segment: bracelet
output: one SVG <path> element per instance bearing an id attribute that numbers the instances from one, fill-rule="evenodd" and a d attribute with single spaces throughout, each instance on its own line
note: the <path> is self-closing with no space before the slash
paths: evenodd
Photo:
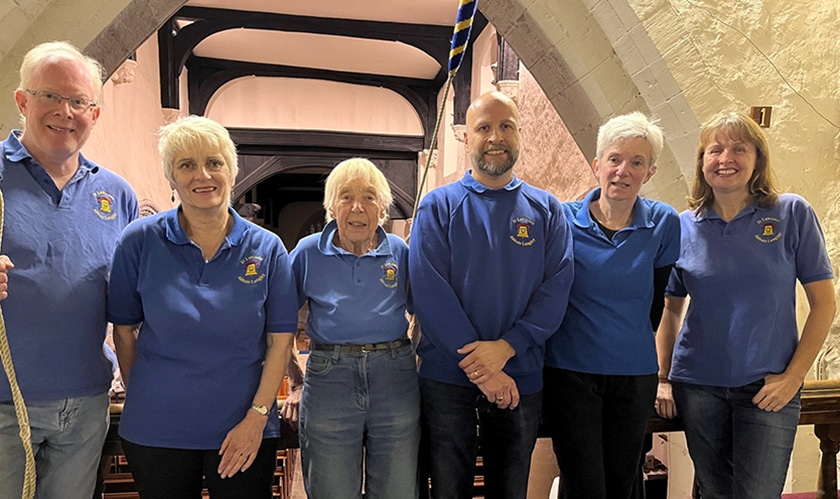
<path id="1" fill-rule="evenodd" d="M 658 376 L 658 380 L 660 381 L 664 381 L 670 383 L 670 378 L 669 380 L 668 376 Z"/>

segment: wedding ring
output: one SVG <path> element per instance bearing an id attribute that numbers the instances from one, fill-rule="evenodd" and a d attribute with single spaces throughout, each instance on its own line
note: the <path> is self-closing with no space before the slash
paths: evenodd
<path id="1" fill-rule="evenodd" d="M 477 370 L 473 372 L 473 378 L 476 379 L 479 377 L 479 373 Z"/>

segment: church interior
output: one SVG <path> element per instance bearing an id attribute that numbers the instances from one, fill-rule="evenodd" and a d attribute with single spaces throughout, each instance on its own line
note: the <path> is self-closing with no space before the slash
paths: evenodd
<path id="1" fill-rule="evenodd" d="M 310 0 L 306 2 L 255 0 L 80 0 L 73 2 L 3 0 L 0 7 L 0 132 L 5 135 L 20 125 L 13 98 L 21 57 L 36 43 L 66 39 L 103 64 L 108 74 L 100 101 L 101 117 L 82 153 L 124 177 L 136 191 L 143 215 L 168 210 L 178 205 L 161 170 L 156 133 L 161 126 L 190 114 L 207 116 L 227 127 L 238 150 L 240 170 L 232 191 L 234 209 L 253 202 L 261 207 L 254 221 L 277 234 L 290 251 L 301 238 L 324 228 L 323 182 L 332 167 L 347 157 L 368 157 L 383 171 L 395 196 L 386 230 L 407 239 L 416 198 L 460 178 L 470 166 L 463 140 L 467 107 L 473 98 L 495 89 L 515 100 L 521 112 L 522 152 L 516 167 L 517 176 L 565 201 L 579 199 L 598 182 L 592 170 L 598 127 L 610 117 L 636 110 L 658 117 L 666 137 L 656 174 L 640 194 L 686 210 L 700 126 L 720 111 L 739 111 L 760 120 L 774 154 L 773 162 L 783 190 L 807 197 L 820 219 L 835 272 L 840 259 L 840 105 L 840 3 L 827 0 L 480 0 L 464 60 L 446 92 L 448 59 L 457 0 Z M 803 411 L 783 497 L 806 498 L 836 482 L 840 418 L 840 386 L 826 380 L 840 379 L 840 322 L 836 318 L 803 393 Z M 653 419 L 646 471 L 648 498 L 689 499 L 693 492 L 693 470 L 683 433 L 666 421 Z M 556 497 L 557 464 L 548 439 L 540 439 L 532 459 L 529 498 Z M 300 483 L 299 458 L 293 442 L 278 453 L 275 496 L 288 499 L 304 497 Z M 124 458 L 107 445 L 103 465 L 105 498 L 135 498 Z M 804 318 L 808 305 L 800 288 L 796 313 Z M 482 497 L 481 473 L 476 478 L 476 497 Z"/>

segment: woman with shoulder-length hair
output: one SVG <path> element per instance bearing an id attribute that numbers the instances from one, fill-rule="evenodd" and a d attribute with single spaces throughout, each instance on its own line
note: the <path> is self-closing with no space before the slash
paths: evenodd
<path id="1" fill-rule="evenodd" d="M 558 331 L 547 341 L 544 394 L 545 424 L 549 428 L 562 476 L 565 499 L 629 499 L 643 487 L 641 462 L 646 424 L 652 413 L 657 383 L 657 358 L 653 332 L 659 323 L 668 275 L 679 254 L 679 221 L 676 211 L 667 204 L 641 197 L 638 192 L 656 172 L 656 162 L 664 143 L 663 132 L 654 120 L 638 112 L 612 118 L 600 127 L 594 169 L 600 184 L 581 201 L 563 203 L 563 209 L 573 231 L 575 274 L 566 314 Z"/>
<path id="2" fill-rule="evenodd" d="M 125 230 L 116 249 L 109 288 L 108 317 L 115 324 L 114 341 L 127 393 L 120 429 L 123 447 L 142 499 L 200 497 L 203 477 L 212 498 L 270 499 L 280 426 L 275 399 L 290 357 L 292 340 L 297 324 L 297 298 L 289 258 L 279 237 L 241 218 L 230 206 L 231 189 L 238 171 L 236 149 L 225 128 L 208 118 L 190 116 L 161 128 L 159 146 L 166 178 L 182 202 L 176 209 L 140 219 Z"/>
<path id="3" fill-rule="evenodd" d="M 799 419 L 801 386 L 825 339 L 835 313 L 833 276 L 821 228 L 812 207 L 800 195 L 779 193 L 770 164 L 769 146 L 762 130 L 751 118 L 741 114 L 724 114 L 703 127 L 698 146 L 695 178 L 688 210 L 680 215 L 682 234 L 681 253 L 667 287 L 665 310 L 657 338 L 660 357 L 660 379 L 657 410 L 663 417 L 681 416 L 703 499 L 738 498 L 777 499 L 782 492 Z M 797 328 L 795 304 L 797 280 L 803 285 L 810 308 L 800 339 Z M 686 296 L 691 298 L 684 318 Z"/>
<path id="4" fill-rule="evenodd" d="M 417 498 L 417 459 L 420 430 L 420 399 L 414 352 L 407 336 L 406 310 L 409 306 L 406 242 L 381 229 L 392 201 L 391 191 L 383 174 L 368 159 L 354 158 L 342 162 L 333 169 L 326 181 L 324 202 L 327 224 L 322 232 L 303 238 L 291 254 L 301 304 L 308 302 L 309 312 L 306 328 L 311 344 L 300 408 L 300 438 L 305 489 L 310 499 L 361 498 L 364 477 L 365 499 Z"/>

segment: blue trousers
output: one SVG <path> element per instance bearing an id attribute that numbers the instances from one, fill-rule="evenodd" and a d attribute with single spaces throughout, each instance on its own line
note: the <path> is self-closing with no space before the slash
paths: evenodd
<path id="1" fill-rule="evenodd" d="M 413 499 L 417 497 L 417 467 L 420 432 L 420 400 L 414 352 L 410 344 L 382 351 L 342 353 L 338 347 L 332 352 L 312 351 L 308 359 L 300 412 L 300 438 L 305 489 L 310 499 L 350 499 L 362 497 L 363 479 L 366 499 Z"/>
<path id="2" fill-rule="evenodd" d="M 751 400 L 764 385 L 764 380 L 747 385 L 732 388 L 673 383 L 673 391 L 678 413 L 683 421 L 688 448 L 695 467 L 695 474 L 703 499 L 778 499 L 783 489 L 800 413 L 800 392 L 779 412 L 767 412 L 754 405 Z"/>
<path id="3" fill-rule="evenodd" d="M 423 427 L 430 440 L 432 497 L 436 499 L 472 499 L 476 457 L 480 446 L 484 467 L 485 499 L 526 499 L 531 457 L 540 425 L 541 393 L 521 396 L 520 404 L 515 410 L 501 409 L 486 399 L 478 387 L 465 387 L 421 378 L 422 411 Z"/>

